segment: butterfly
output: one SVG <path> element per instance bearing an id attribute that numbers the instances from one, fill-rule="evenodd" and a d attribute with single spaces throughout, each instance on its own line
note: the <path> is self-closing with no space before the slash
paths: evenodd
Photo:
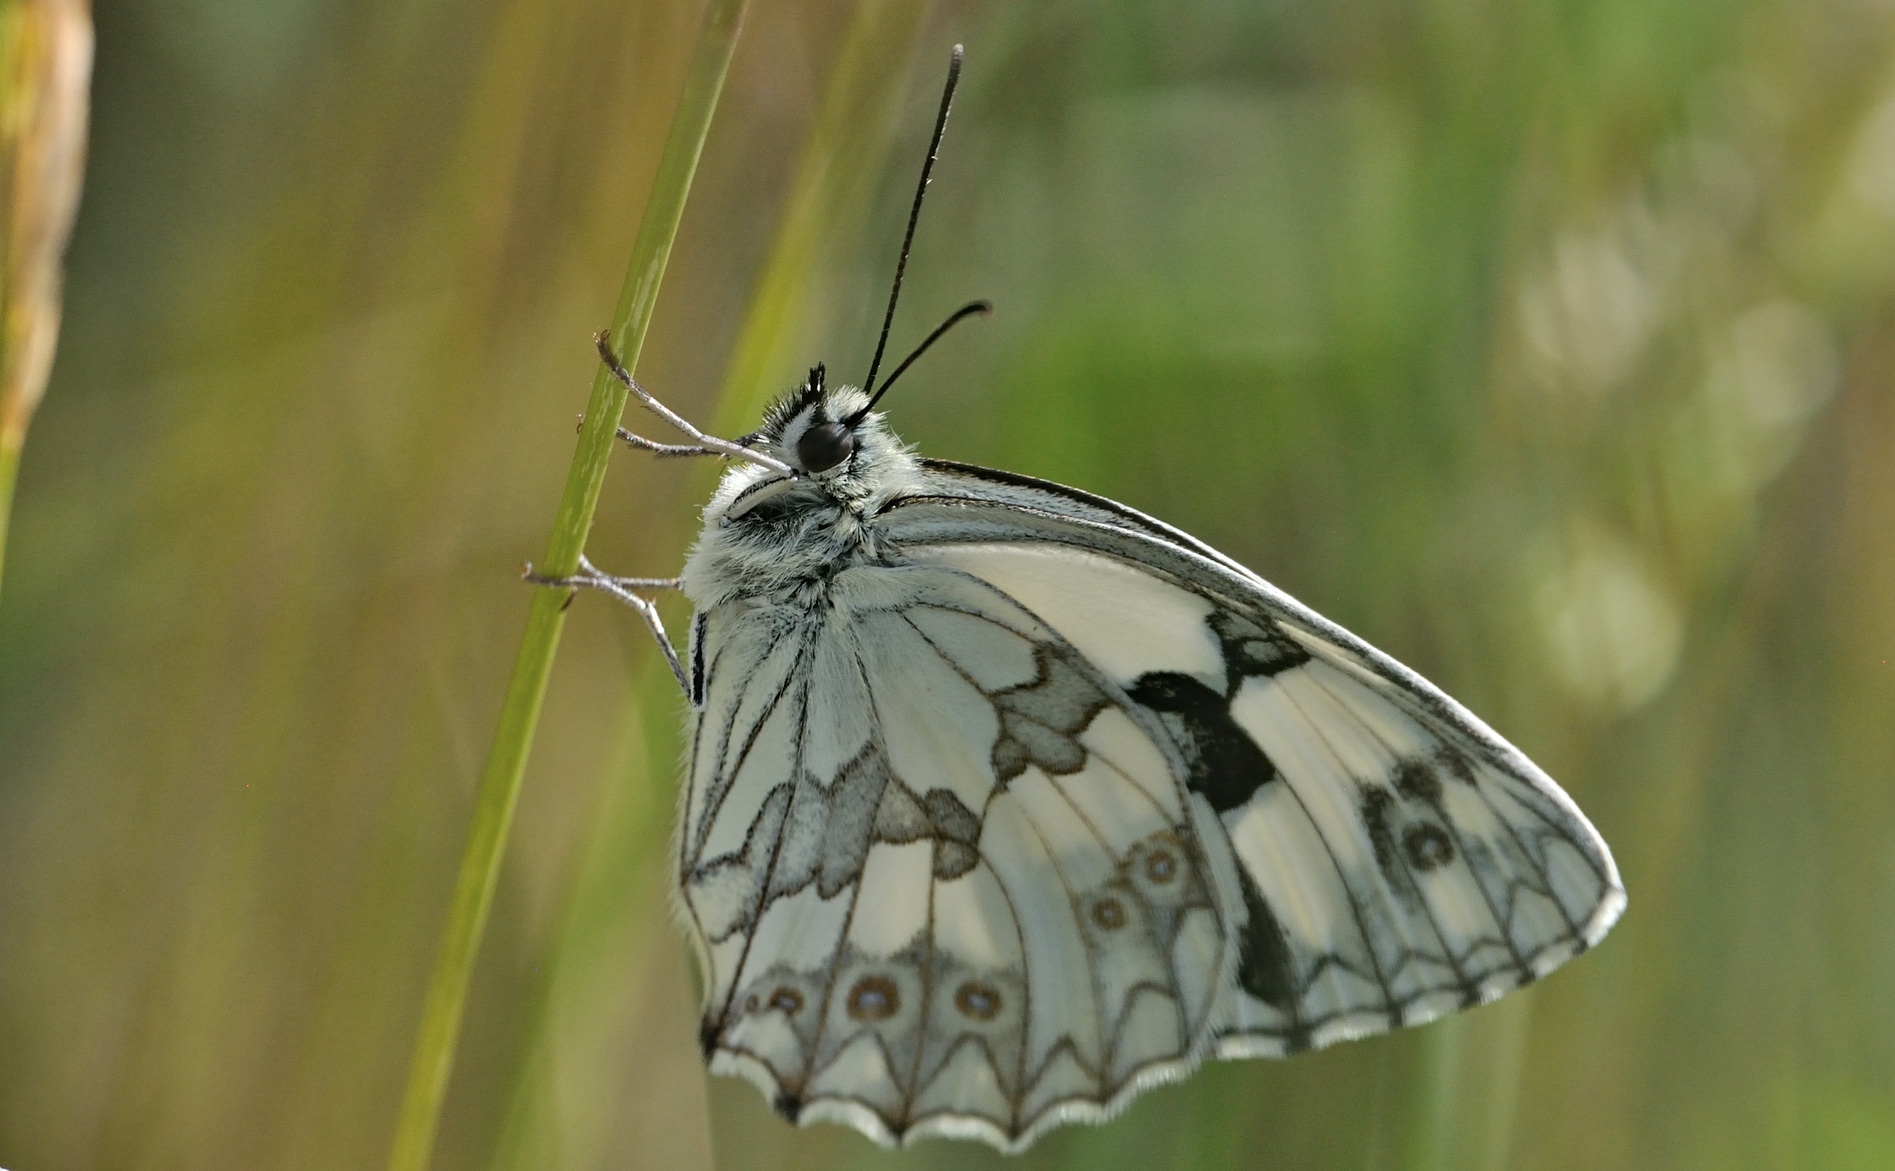
<path id="1" fill-rule="evenodd" d="M 605 590 L 640 610 L 689 699 L 691 753 L 676 840 L 676 884 L 706 985 L 700 1040 L 712 1073 L 747 1077 L 794 1123 L 836 1120 L 888 1146 L 928 1136 L 975 1138 L 1017 1152 L 1055 1124 L 1104 1120 L 1149 1086 L 1183 1077 L 1205 1059 L 1287 1055 L 1438 1018 L 1534 981 L 1600 941 L 1626 901 L 1609 848 L 1572 801 L 1524 755 L 1425 680 L 1201 541 L 1114 501 L 1026 476 L 915 456 L 873 408 L 891 383 L 956 322 L 988 309 L 977 301 L 948 318 L 876 388 L 902 276 L 961 64 L 956 46 L 874 359 L 862 387 L 830 386 L 820 365 L 747 436 L 727 441 L 700 432 L 641 388 L 600 339 L 602 357 L 639 400 L 691 439 L 668 445 L 620 430 L 639 449 L 731 459 L 679 579 L 618 578 L 593 568 L 540 583 Z M 641 590 L 680 588 L 695 606 L 686 662 Z"/>

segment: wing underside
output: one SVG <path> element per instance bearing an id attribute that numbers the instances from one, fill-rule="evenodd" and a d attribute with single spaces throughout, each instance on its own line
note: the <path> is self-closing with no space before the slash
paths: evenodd
<path id="1" fill-rule="evenodd" d="M 777 624 L 763 612 L 711 613 L 701 634 L 714 670 L 699 724 L 680 852 L 680 883 L 710 974 L 703 1036 L 713 1071 L 748 1076 L 793 1120 L 842 1120 L 885 1142 L 934 1133 L 973 1136 L 1016 1150 L 1054 1122 L 1103 1117 L 1143 1086 L 1184 1072 L 1208 1050 L 1218 991 L 1235 959 L 1193 805 L 1179 782 L 1182 766 L 1161 727 L 1056 633 L 990 587 L 948 569 L 845 572 L 835 586 L 844 603 L 815 625 Z M 739 686 L 715 685 L 737 663 Z"/>
<path id="2" fill-rule="evenodd" d="M 1569 798 L 1523 755 L 1427 682 L 1196 541 L 1111 502 L 1004 474 L 932 464 L 932 492 L 890 512 L 887 526 L 917 563 L 953 567 L 996 587 L 1062 634 L 1164 725 L 1186 763 L 1186 789 L 1213 812 L 1218 831 L 1202 835 L 1215 872 L 1235 874 L 1232 914 L 1240 960 L 1220 1000 L 1215 1051 L 1220 1056 L 1280 1055 L 1423 1021 L 1482 1002 L 1542 976 L 1603 938 L 1625 898 L 1609 850 Z"/>
<path id="3" fill-rule="evenodd" d="M 1105 1118 L 1149 1084 L 1181 1076 L 1205 1057 L 1277 1056 L 1431 1019 L 1537 979 L 1600 940 L 1622 909 L 1624 896 L 1608 848 L 1568 797 L 1518 751 L 1422 679 L 1198 542 L 1109 501 L 1001 473 L 927 462 L 924 488 L 874 519 L 902 564 L 843 570 L 820 613 L 731 604 L 701 616 L 693 655 L 708 664 L 679 844 L 679 885 L 708 973 L 703 1039 L 713 1071 L 749 1077 L 794 1121 L 841 1120 L 886 1143 L 945 1133 L 1021 1150 L 1052 1124 Z"/>

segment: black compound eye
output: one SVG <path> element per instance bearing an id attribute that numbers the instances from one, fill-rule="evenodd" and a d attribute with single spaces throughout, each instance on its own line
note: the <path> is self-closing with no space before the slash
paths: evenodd
<path id="1" fill-rule="evenodd" d="M 830 469 L 847 459 L 854 450 L 855 442 L 852 430 L 841 422 L 828 422 L 809 427 L 799 439 L 797 451 L 806 472 L 819 473 Z"/>

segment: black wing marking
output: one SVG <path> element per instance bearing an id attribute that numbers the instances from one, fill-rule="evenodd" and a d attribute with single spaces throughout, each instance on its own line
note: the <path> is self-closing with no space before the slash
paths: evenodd
<path id="1" fill-rule="evenodd" d="M 1623 893 L 1606 846 L 1564 794 L 1523 756 L 1427 683 L 1246 573 L 1116 506 L 1002 476 L 996 499 L 976 499 L 958 468 L 949 485 L 964 493 L 954 504 L 937 492 L 888 511 L 888 533 L 915 562 L 950 566 L 988 581 L 1034 610 L 1163 722 L 1188 762 L 1188 785 L 1217 815 L 1244 908 L 1243 949 L 1219 1043 L 1223 1054 L 1284 1053 L 1434 1018 L 1537 978 L 1598 941 L 1623 907 Z"/>

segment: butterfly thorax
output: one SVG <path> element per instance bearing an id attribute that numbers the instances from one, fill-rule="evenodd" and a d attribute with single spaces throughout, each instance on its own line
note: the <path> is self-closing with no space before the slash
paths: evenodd
<path id="1" fill-rule="evenodd" d="M 753 444 L 798 470 L 795 479 L 757 464 L 730 467 L 704 511 L 703 526 L 683 571 L 683 591 L 701 611 L 745 597 L 803 609 L 821 606 L 837 573 L 857 566 L 894 564 L 897 552 L 879 533 L 874 519 L 888 503 L 910 489 L 920 477 L 916 459 L 875 413 L 853 424 L 851 453 L 833 468 L 809 473 L 799 452 L 799 441 L 810 428 L 848 419 L 867 402 L 862 392 L 847 386 L 824 392 L 819 368 L 804 387 L 771 409 Z"/>

